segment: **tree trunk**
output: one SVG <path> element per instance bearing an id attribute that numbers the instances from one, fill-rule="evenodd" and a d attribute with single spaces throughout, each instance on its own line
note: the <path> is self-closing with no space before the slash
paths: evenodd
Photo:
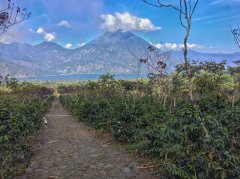
<path id="1" fill-rule="evenodd" d="M 184 40 L 184 45 L 183 49 L 184 55 L 184 59 L 186 71 L 188 78 L 189 92 L 189 96 L 190 102 L 193 102 L 194 101 L 193 96 L 192 78 L 191 73 L 190 75 L 188 56 L 188 42 L 187 44 L 190 34 L 191 26 L 191 22 L 188 18 L 187 16 L 186 18 L 188 22 L 188 24 L 186 34 Z"/>

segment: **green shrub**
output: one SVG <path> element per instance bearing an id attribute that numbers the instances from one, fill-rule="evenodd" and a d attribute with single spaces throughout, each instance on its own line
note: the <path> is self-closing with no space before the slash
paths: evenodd
<path id="1" fill-rule="evenodd" d="M 211 115 L 203 115 L 199 108 L 189 105 L 187 105 L 178 110 L 172 117 L 164 123 L 157 126 L 148 134 L 148 143 L 145 144 L 144 154 L 150 157 L 160 160 L 161 166 L 163 168 L 167 171 L 169 175 L 182 178 L 220 178 L 224 176 L 230 178 L 238 177 L 240 173 L 239 166 L 240 166 L 239 155 L 229 147 L 230 132 L 228 130 L 228 121 L 226 126 L 221 124 L 221 118 L 223 114 L 217 116 Z"/>
<path id="2" fill-rule="evenodd" d="M 28 163 L 30 159 L 30 139 L 33 134 L 38 130 L 42 123 L 42 119 L 50 105 L 53 98 L 51 97 L 52 93 L 51 92 L 46 95 L 35 96 L 30 95 L 26 96 L 19 93 L 17 94 L 12 94 L 5 93 L 4 95 L 0 95 L 0 166 L 1 176 L 4 176 L 6 178 L 13 178 L 20 174 Z"/>
<path id="3" fill-rule="evenodd" d="M 159 161 L 159 166 L 166 171 L 164 173 L 165 177 L 178 178 L 235 178 L 240 175 L 239 142 L 239 127 L 240 115 L 239 104 L 233 108 L 227 101 L 226 98 L 215 98 L 211 102 L 204 99 L 200 101 L 198 105 L 193 105 L 186 103 L 179 104 L 178 107 L 171 111 L 165 108 L 156 99 L 147 96 L 135 98 L 134 96 L 112 96 L 111 98 L 97 97 L 93 98 L 79 95 L 78 97 L 69 95 L 67 96 L 61 96 L 61 101 L 72 111 L 77 115 L 80 120 L 88 123 L 96 128 L 111 131 L 115 139 L 131 144 L 140 152 L 146 156 Z"/>

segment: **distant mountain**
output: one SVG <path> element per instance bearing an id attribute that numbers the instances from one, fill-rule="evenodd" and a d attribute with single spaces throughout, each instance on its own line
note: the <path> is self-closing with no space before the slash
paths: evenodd
<path id="1" fill-rule="evenodd" d="M 0 44 L 0 74 L 8 74 L 16 76 L 51 75 L 49 74 L 69 74 L 92 73 L 136 73 L 138 60 L 141 56 L 147 52 L 147 49 L 150 44 L 134 34 L 130 32 L 124 32 L 119 31 L 115 32 L 106 32 L 101 36 L 80 48 L 74 49 L 66 49 L 56 43 L 50 42 L 46 42 L 36 45 L 22 44 L 18 43 L 8 44 Z M 208 60 L 221 61 L 225 59 L 230 63 L 234 60 L 240 60 L 240 53 L 228 54 L 216 54 L 202 53 L 193 51 L 189 51 L 189 55 L 190 59 L 198 60 Z M 172 54 L 173 57 L 172 62 L 173 66 L 180 63 L 183 56 L 181 51 L 173 51 Z"/>
<path id="2" fill-rule="evenodd" d="M 35 74 L 33 70 L 32 69 L 28 67 L 23 65 L 19 65 L 2 59 L 0 59 L 0 71 L 1 71 L 0 75 L 7 76 L 5 75 L 11 74 L 11 76 L 23 77 L 28 76 L 33 76 Z"/>
<path id="3" fill-rule="evenodd" d="M 238 60 L 236 59 L 240 59 L 240 53 L 231 53 L 227 54 L 221 53 L 203 53 L 190 50 L 189 49 L 188 55 L 190 60 L 196 60 L 205 61 L 203 60 L 211 61 L 220 62 L 224 60 L 228 61 L 227 62 L 227 64 L 232 65 L 232 62 Z M 173 50 L 172 55 L 175 59 L 183 59 L 183 55 L 182 51 L 174 51 Z"/>
<path id="4" fill-rule="evenodd" d="M 117 32 L 113 33 L 107 32 L 103 34 L 103 35 L 84 46 L 82 48 L 76 49 L 68 59 L 68 61 L 63 63 L 60 67 L 62 72 L 75 73 L 104 73 L 108 72 L 115 73 L 137 73 L 137 62 L 138 58 L 140 58 L 141 54 L 146 53 L 146 50 L 149 45 L 150 44 L 130 32 Z M 63 71 L 67 68 L 67 71 Z"/>

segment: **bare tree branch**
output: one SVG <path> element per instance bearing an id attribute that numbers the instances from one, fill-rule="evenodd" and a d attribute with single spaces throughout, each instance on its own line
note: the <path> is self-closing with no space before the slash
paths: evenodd
<path id="1" fill-rule="evenodd" d="M 10 10 L 11 1 L 8 1 L 8 7 L 6 9 L 0 10 L 0 13 L 8 10 L 9 8 Z"/>
<path id="2" fill-rule="evenodd" d="M 193 15 L 199 2 L 199 0 L 197 0 L 194 5 L 194 7 L 192 11 L 190 11 L 191 13 L 190 17 L 191 19 Z"/>
<path id="3" fill-rule="evenodd" d="M 179 16 L 181 25 L 187 30 L 187 29 L 186 25 L 183 24 L 183 20 L 182 19 L 183 13 L 181 13 L 182 9 L 182 0 L 180 0 L 180 7 L 181 11 L 178 13 L 180 13 Z"/>
<path id="4" fill-rule="evenodd" d="M 175 10 L 179 11 L 184 14 L 185 13 L 182 11 L 180 11 L 182 10 L 177 7 L 173 5 L 169 4 L 165 5 L 167 4 L 160 3 L 162 2 L 159 0 L 158 1 L 157 3 L 152 3 L 147 0 L 143 0 L 144 2 L 152 6 L 154 6 L 160 8 L 164 7 L 169 8 L 171 8 Z"/>
<path id="5" fill-rule="evenodd" d="M 21 9 L 21 8 L 17 6 L 16 8 L 15 4 L 11 1 L 13 0 L 8 0 L 8 7 L 6 9 L 0 10 L 0 34 L 1 34 L 7 31 L 9 27 L 13 26 L 14 25 L 18 24 L 24 21 L 29 18 L 30 18 L 31 14 L 31 12 L 27 12 L 29 11 L 25 8 Z"/>
<path id="6" fill-rule="evenodd" d="M 240 48 L 240 29 L 239 25 L 234 29 L 232 29 L 232 33 L 234 37 L 234 40 L 237 46 Z"/>
<path id="7" fill-rule="evenodd" d="M 179 7 L 175 6 L 177 5 L 170 4 L 166 4 L 164 3 L 160 0 L 141 0 L 144 2 L 149 5 L 159 8 L 165 7 L 167 8 L 171 8 L 177 11 L 178 11 L 179 15 L 180 22 L 182 27 L 185 29 L 186 33 L 184 39 L 184 47 L 182 48 L 183 50 L 185 65 L 186 73 L 188 74 L 189 78 L 189 92 L 190 100 L 193 101 L 193 98 L 191 86 L 191 79 L 189 69 L 188 49 L 188 40 L 190 35 L 192 22 L 192 17 L 194 13 L 199 2 L 199 0 L 179 0 Z M 235 40 L 237 41 L 239 40 L 239 36 L 237 39 L 235 36 Z M 155 3 L 152 2 L 155 1 Z"/>

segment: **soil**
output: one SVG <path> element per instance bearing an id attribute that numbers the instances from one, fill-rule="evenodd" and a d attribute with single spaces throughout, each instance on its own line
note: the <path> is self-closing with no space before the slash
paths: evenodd
<path id="1" fill-rule="evenodd" d="M 147 179 L 158 178 L 150 172 L 140 171 L 138 167 L 142 165 L 128 153 L 124 150 L 119 148 L 114 142 L 111 136 L 107 135 L 103 135 L 80 122 L 61 106 L 58 97 L 54 101 L 51 109 L 46 116 L 47 122 L 48 122 L 47 127 L 42 128 L 37 136 L 32 149 L 33 155 L 31 162 L 25 173 L 20 179 L 28 179 L 32 178 L 37 179 L 59 178 L 64 179 L 119 179 L 137 178 L 140 179 L 142 178 Z"/>

